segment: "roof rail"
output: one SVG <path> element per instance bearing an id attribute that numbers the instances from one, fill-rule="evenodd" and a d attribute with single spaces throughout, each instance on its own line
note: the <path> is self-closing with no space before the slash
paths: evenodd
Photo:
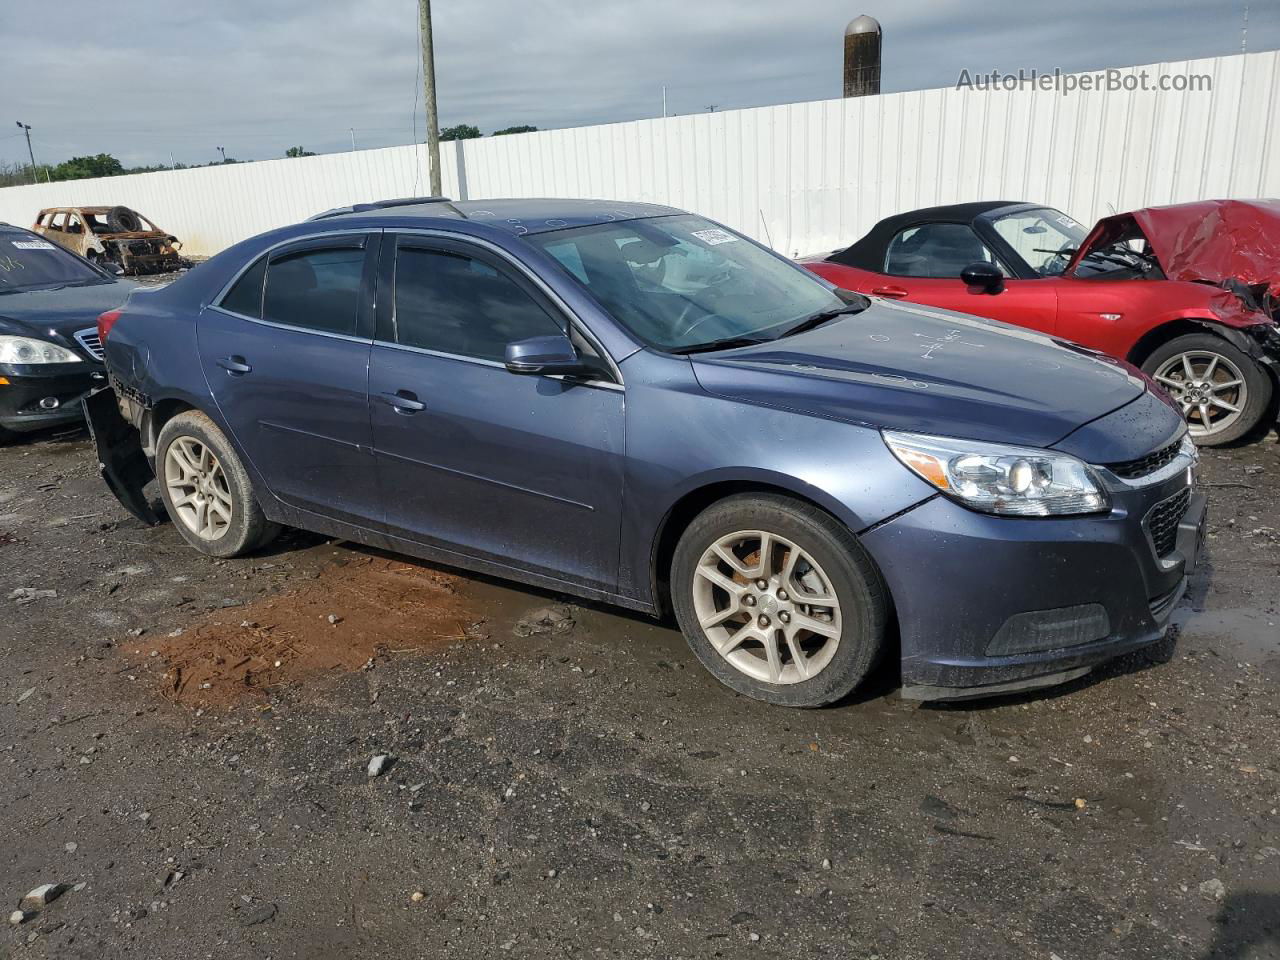
<path id="1" fill-rule="evenodd" d="M 308 222 L 354 213 L 359 213 L 391 207 L 452 202 L 451 198 L 443 196 L 426 196 L 385 200 L 357 204 L 331 209 L 308 218 Z"/>

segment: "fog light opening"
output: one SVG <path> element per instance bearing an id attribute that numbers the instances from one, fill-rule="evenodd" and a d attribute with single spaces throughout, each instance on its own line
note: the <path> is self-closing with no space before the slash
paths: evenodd
<path id="1" fill-rule="evenodd" d="M 56 410 L 60 405 L 60 400 L 55 397 L 48 397 L 40 399 L 39 404 L 40 408 L 44 410 Z"/>

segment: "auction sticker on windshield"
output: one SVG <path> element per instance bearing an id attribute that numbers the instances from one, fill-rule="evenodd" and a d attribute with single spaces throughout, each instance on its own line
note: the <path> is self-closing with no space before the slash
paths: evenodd
<path id="1" fill-rule="evenodd" d="M 55 249 L 54 245 L 47 242 L 39 240 L 15 240 L 10 242 L 15 249 L 30 250 L 50 250 Z"/>
<path id="2" fill-rule="evenodd" d="M 736 242 L 738 238 L 722 229 L 714 228 L 708 229 L 692 231 L 692 235 L 709 245 L 717 245 L 732 242 Z"/>

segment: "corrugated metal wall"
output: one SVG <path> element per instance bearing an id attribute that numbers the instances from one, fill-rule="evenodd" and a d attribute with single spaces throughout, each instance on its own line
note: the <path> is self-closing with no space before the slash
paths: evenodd
<path id="1" fill-rule="evenodd" d="M 792 255 L 819 251 L 850 242 L 886 214 L 937 203 L 996 198 L 1045 201 L 1087 222 L 1114 210 L 1214 197 L 1280 196 L 1280 51 L 1126 68 L 1122 75 L 1177 76 L 1208 75 L 1211 91 L 998 91 L 935 89 L 848 100 L 832 100 L 488 138 L 441 145 L 444 191 L 455 199 L 524 196 L 594 197 L 671 203 L 722 221 Z M 427 193 L 425 148 L 408 146 L 314 157 L 0 189 L 0 220 L 28 226 L 42 206 L 121 203 L 136 208 L 184 240 L 187 252 L 206 256 L 255 233 L 349 203 Z"/>

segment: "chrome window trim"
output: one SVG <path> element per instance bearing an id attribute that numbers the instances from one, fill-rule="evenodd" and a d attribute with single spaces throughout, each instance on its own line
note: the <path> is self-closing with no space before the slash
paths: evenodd
<path id="1" fill-rule="evenodd" d="M 370 345 L 374 342 L 372 338 L 341 334 L 310 328 L 276 322 L 252 317 L 228 310 L 216 304 L 210 304 L 206 309 L 216 311 L 224 315 L 233 317 L 248 322 L 271 328 L 293 332 L 309 334 L 321 337 L 366 345 Z"/>
<path id="2" fill-rule="evenodd" d="M 448 240 L 464 244 L 472 244 L 495 256 L 507 266 L 516 270 L 541 291 L 564 316 L 572 327 L 592 345 L 600 357 L 604 359 L 617 382 L 609 385 L 624 390 L 625 384 L 618 365 L 600 341 L 583 321 L 545 281 L 527 266 L 512 257 L 505 249 L 489 240 L 457 232 L 430 228 L 413 228 L 399 229 L 385 228 L 385 232 L 389 232 L 399 236 L 418 236 Z M 457 359 L 481 359 L 470 358 L 424 350 L 426 352 Z M 580 381 L 586 383 L 605 385 L 605 381 Z M 501 366 L 505 369 L 505 365 L 491 361 L 483 361 Z M 393 318 L 395 308 L 393 291 Z M 398 344 L 385 344 L 391 346 L 405 346 Z M 565 379 L 557 375 L 554 379 Z"/>
<path id="3" fill-rule="evenodd" d="M 375 344 L 379 347 L 409 352 L 442 359 L 501 369 L 508 372 L 504 363 L 487 359 L 462 355 L 380 340 L 376 340 Z M 625 392 L 622 384 L 598 380 L 573 378 L 562 375 L 536 375 L 532 376 L 544 376 L 548 379 L 572 382 L 578 385 L 621 392 Z"/>
<path id="4" fill-rule="evenodd" d="M 360 235 L 365 236 L 377 232 L 382 232 L 384 228 L 372 228 L 366 227 L 358 229 L 334 230 L 292 237 L 278 242 L 264 249 L 240 267 L 230 279 L 219 289 L 205 306 L 218 308 L 224 313 L 243 319 L 263 321 L 261 318 L 253 318 L 221 307 L 221 302 L 240 278 L 263 258 L 268 257 L 275 251 L 283 247 L 329 237 Z M 363 248 L 367 256 L 368 250 L 367 245 Z"/>
<path id="5" fill-rule="evenodd" d="M 285 239 L 265 248 L 243 265 L 219 290 L 204 307 L 236 318 L 270 327 L 366 344 L 373 343 L 445 358 L 502 367 L 505 371 L 505 365 L 494 361 L 451 354 L 379 340 L 332 333 L 248 316 L 225 308 L 220 303 L 244 274 L 261 260 L 280 248 L 321 238 L 358 235 L 365 236 L 375 232 L 400 236 L 421 236 L 475 244 L 516 269 L 536 286 L 568 320 L 572 327 L 589 342 L 608 365 L 617 382 L 581 380 L 580 384 L 623 391 L 625 384 L 618 364 L 596 336 L 558 294 L 528 267 L 513 258 L 500 246 L 489 240 L 454 231 L 429 228 L 409 228 L 366 227 L 324 231 Z M 569 379 L 556 374 L 551 379 Z M 394 298 L 392 306 L 394 318 Z"/>

